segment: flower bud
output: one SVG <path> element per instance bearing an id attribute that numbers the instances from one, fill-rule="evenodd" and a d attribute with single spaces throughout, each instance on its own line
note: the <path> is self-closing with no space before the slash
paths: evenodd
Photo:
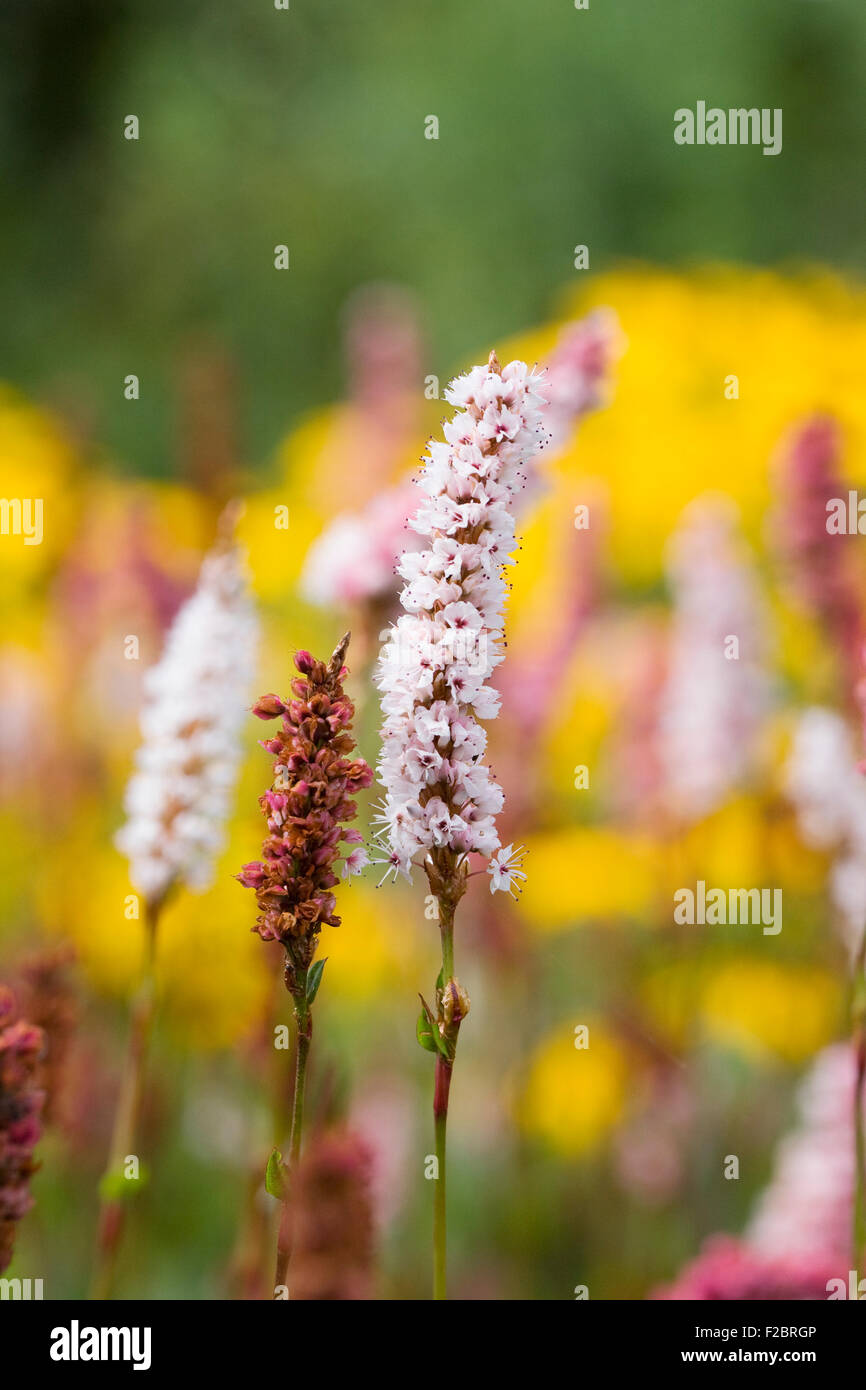
<path id="1" fill-rule="evenodd" d="M 282 700 L 274 694 L 266 694 L 258 699 L 252 707 L 252 713 L 261 719 L 266 720 L 276 718 L 284 712 L 285 706 Z"/>
<path id="2" fill-rule="evenodd" d="M 467 992 L 455 978 L 451 978 L 444 986 L 442 992 L 442 1016 L 446 1026 L 459 1025 L 469 1012 L 470 1006 L 470 1000 Z"/>

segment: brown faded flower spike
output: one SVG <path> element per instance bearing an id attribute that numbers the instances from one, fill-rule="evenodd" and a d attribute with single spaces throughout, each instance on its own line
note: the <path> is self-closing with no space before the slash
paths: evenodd
<path id="1" fill-rule="evenodd" d="M 22 969 L 23 998 L 22 1008 L 28 1019 L 43 1034 L 44 1044 L 38 1075 L 38 1083 L 44 1094 L 42 1117 L 45 1126 L 64 1122 L 66 1101 L 65 1088 L 70 1052 L 78 1021 L 78 1008 L 71 972 L 75 952 L 67 945 L 47 948 L 27 960 Z"/>
<path id="2" fill-rule="evenodd" d="M 371 785 L 373 773 L 365 760 L 351 756 L 356 744 L 350 732 L 355 707 L 341 685 L 347 672 L 343 663 L 350 637 L 346 633 L 327 664 L 300 650 L 294 659 L 299 676 L 292 681 L 292 698 L 286 701 L 273 694 L 264 695 L 252 709 L 260 719 L 282 719 L 282 729 L 261 745 L 275 756 L 273 786 L 259 799 L 268 827 L 261 860 L 245 865 L 237 879 L 255 891 L 259 914 L 254 928 L 265 941 L 280 941 L 286 952 L 285 983 L 292 996 L 297 1029 L 297 1056 L 289 1170 L 296 1171 L 300 1153 L 306 1065 L 312 1034 L 311 1006 L 320 982 L 324 961 L 313 963 L 322 925 L 338 926 L 333 889 L 340 881 L 335 870 L 342 859 L 342 875 L 360 872 L 367 860 L 360 833 L 347 827 L 358 811 L 351 794 Z M 281 1155 L 275 1150 L 268 1165 L 268 1189 L 284 1201 L 278 1244 L 274 1298 L 288 1297 L 286 1280 L 292 1242 L 292 1210 L 287 1198 L 287 1174 Z"/>
<path id="3" fill-rule="evenodd" d="M 0 986 L 0 1274 L 8 1267 L 12 1259 L 16 1226 L 32 1205 L 30 1178 L 38 1166 L 33 1160 L 33 1150 L 41 1134 L 40 1117 L 44 1096 L 35 1084 L 43 1044 L 42 1031 L 25 1021 L 14 1021 L 15 1003 L 10 990 Z"/>
<path id="4" fill-rule="evenodd" d="M 372 1297 L 373 1245 L 374 1227 L 370 1187 L 373 1156 L 363 1139 L 349 1131 L 336 1129 L 313 1135 L 294 1178 L 291 1198 L 295 1227 L 292 1286 L 293 1301 L 365 1301 Z"/>
<path id="5" fill-rule="evenodd" d="M 282 718 L 282 730 L 261 745 L 275 755 L 273 787 L 259 799 L 269 831 L 263 846 L 263 861 L 247 864 L 237 876 L 241 883 L 255 890 L 260 913 L 254 928 L 264 940 L 281 940 L 292 966 L 299 972 L 309 967 L 316 949 L 316 939 L 322 925 L 339 926 L 332 889 L 340 881 L 334 871 L 344 844 L 355 846 L 343 859 L 343 876 L 361 871 L 367 861 L 360 833 L 345 826 L 358 812 L 350 794 L 371 785 L 373 772 L 363 759 L 350 757 L 355 745 L 350 729 L 355 707 L 341 685 L 346 672 L 343 661 L 350 637 L 346 633 L 327 665 L 301 650 L 294 660 L 300 676 L 291 682 L 294 698 L 285 702 L 275 695 L 264 695 L 252 709 L 260 719 Z"/>

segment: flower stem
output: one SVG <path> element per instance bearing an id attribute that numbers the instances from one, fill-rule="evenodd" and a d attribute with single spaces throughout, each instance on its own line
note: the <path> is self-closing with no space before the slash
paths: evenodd
<path id="1" fill-rule="evenodd" d="M 852 1232 L 854 1268 L 859 1272 L 866 1250 L 866 1129 L 864 1125 L 864 1101 L 866 1097 L 866 932 L 864 930 L 855 957 L 853 971 L 852 1014 L 852 1040 L 855 1063 L 854 1110 L 853 1118 L 855 1153 L 855 1173 Z"/>
<path id="2" fill-rule="evenodd" d="M 457 1040 L 457 1026 L 445 1031 L 451 1054 L 450 1060 L 437 1053 L 435 1073 L 433 1110 L 437 1176 L 434 1194 L 433 1234 L 433 1296 L 435 1301 L 446 1301 L 447 1295 L 447 1123 L 450 1086 Z M 442 982 L 448 982 L 454 977 L 454 905 L 439 897 L 439 913 L 442 954 Z"/>
<path id="3" fill-rule="evenodd" d="M 866 1248 L 866 1197 L 864 1197 L 864 1168 L 866 1168 L 866 1137 L 864 1131 L 863 1111 L 866 1092 L 866 1040 L 861 1036 L 856 1054 L 855 1115 L 855 1150 L 856 1168 L 854 1214 L 854 1247 L 855 1269 L 860 1270 Z"/>
<path id="4" fill-rule="evenodd" d="M 296 1066 L 292 1112 L 292 1123 L 290 1143 L 289 1172 L 290 1179 L 295 1173 L 300 1156 L 302 1138 L 307 1064 L 312 1036 L 312 1017 L 306 997 L 306 971 L 299 979 L 299 990 L 294 995 L 297 1032 Z M 288 1271 L 292 1249 L 291 1208 L 290 1194 L 283 1202 L 278 1233 L 274 1298 L 279 1289 L 286 1288 L 288 1283 Z"/>
<path id="5" fill-rule="evenodd" d="M 96 1264 L 91 1295 L 94 1300 L 108 1300 L 112 1296 L 118 1256 L 125 1224 L 126 1198 L 120 1194 L 120 1181 L 125 1177 L 124 1168 L 127 1158 L 134 1155 L 144 1086 L 146 1065 L 155 1014 L 155 959 L 159 905 L 147 905 L 145 913 L 145 942 L 141 976 L 130 1006 L 130 1028 L 127 1050 L 115 1114 L 108 1163 L 103 1179 L 103 1190 L 98 1221 Z"/>
<path id="6" fill-rule="evenodd" d="M 446 1140 L 448 1105 L 452 1067 L 442 1056 L 437 1056 L 436 1063 L 434 1095 L 434 1114 L 435 1148 L 438 1166 L 438 1171 L 434 1197 L 433 1245 L 433 1268 L 434 1300 L 443 1301 L 447 1299 L 447 1216 L 446 1193 Z"/>

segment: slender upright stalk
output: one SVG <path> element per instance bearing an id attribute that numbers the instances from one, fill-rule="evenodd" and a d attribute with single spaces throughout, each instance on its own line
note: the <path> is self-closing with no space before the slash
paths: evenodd
<path id="1" fill-rule="evenodd" d="M 437 1014 L 432 1023 L 439 1035 L 439 1042 L 432 1043 L 436 1051 L 433 1110 L 437 1175 L 434 1193 L 433 1232 L 433 1296 L 436 1301 L 447 1300 L 447 1122 L 451 1080 L 460 1024 L 468 1011 L 468 997 L 454 977 L 454 919 L 455 905 L 465 886 L 465 878 L 457 877 L 446 853 L 439 867 L 450 866 L 440 879 L 431 874 L 431 884 L 436 883 L 440 890 L 437 895 L 442 951 L 442 969 L 436 993 Z"/>
<path id="2" fill-rule="evenodd" d="M 854 1108 L 853 1120 L 855 1149 L 855 1171 L 852 1238 L 854 1267 L 859 1273 L 866 1249 L 866 1128 L 864 1124 L 864 1101 L 866 1097 L 866 931 L 863 931 L 853 965 L 852 1018 L 852 1043 L 855 1063 Z"/>
<path id="3" fill-rule="evenodd" d="M 312 1015 L 306 1000 L 306 972 L 303 972 L 302 989 L 294 995 L 297 1030 L 296 1063 L 292 1111 L 292 1119 L 288 1173 L 290 1183 L 296 1172 L 301 1150 L 304 1113 L 306 1073 L 312 1035 Z M 277 1240 L 277 1251 L 275 1275 L 275 1291 L 288 1285 L 288 1272 L 292 1250 L 291 1209 L 289 1192 L 283 1201 Z"/>
<path id="4" fill-rule="evenodd" d="M 347 673 L 344 660 L 351 636 L 346 632 L 327 663 L 316 660 L 306 650 L 296 653 L 295 666 L 299 676 L 292 681 L 292 699 L 286 702 L 273 693 L 262 696 L 253 707 L 253 714 L 264 720 L 282 719 L 282 728 L 262 745 L 275 757 L 272 787 L 259 799 L 269 830 L 263 845 L 263 859 L 246 864 L 236 878 L 255 891 L 259 910 L 255 929 L 264 941 L 280 940 L 285 950 L 284 982 L 293 999 L 297 1033 L 296 1071 L 292 1110 L 292 1129 L 288 1162 L 275 1147 L 269 1159 L 266 1180 L 267 1190 L 281 1201 L 273 1298 L 281 1300 L 286 1286 L 292 1246 L 292 1184 L 299 1162 L 303 1127 L 306 1071 L 312 1032 L 311 1006 L 319 986 L 326 958 L 315 960 L 322 925 L 340 926 L 333 889 L 340 881 L 334 869 L 341 862 L 343 876 L 359 872 L 367 862 L 360 833 L 347 827 L 358 811 L 351 794 L 371 785 L 373 772 L 362 758 L 349 757 L 356 745 L 350 731 L 355 708 L 341 684 Z M 341 841 L 357 847 L 343 854 Z"/>
<path id="5" fill-rule="evenodd" d="M 109 1157 L 104 1177 L 98 1225 L 96 1265 L 91 1296 L 97 1300 L 107 1300 L 112 1296 L 118 1255 L 125 1225 L 126 1201 L 121 1185 L 125 1179 L 124 1168 L 127 1158 L 134 1155 L 144 1086 L 146 1067 L 155 1013 L 155 959 L 159 905 L 147 905 L 145 912 L 145 940 L 141 976 L 130 1006 L 130 1027 L 127 1051 L 115 1113 Z"/>
<path id="6" fill-rule="evenodd" d="M 438 907 L 443 959 L 433 1007 L 423 999 L 415 1030 L 419 1045 L 436 1056 L 434 1115 L 438 1169 L 434 1211 L 434 1298 L 446 1297 L 446 1137 L 448 1098 L 460 1023 L 469 1011 L 469 997 L 454 975 L 453 926 L 455 908 L 465 890 L 472 854 L 487 860 L 492 890 L 511 891 L 524 874 L 518 867 L 523 853 L 501 845 L 494 821 L 505 797 L 482 758 L 487 741 L 482 722 L 496 717 L 500 697 L 487 681 L 503 657 L 504 567 L 516 545 L 514 514 L 517 495 L 525 486 L 527 468 L 545 441 L 540 375 L 518 360 L 501 367 L 494 351 L 486 364 L 453 381 L 445 395 L 458 411 L 444 429 L 445 441 L 431 440 L 419 484 L 422 498 L 410 527 L 428 541 L 421 550 L 404 552 L 396 566 L 404 581 L 400 602 L 404 611 L 389 629 L 376 674 L 384 713 L 379 774 L 386 791 L 379 812 L 385 877 L 402 875 L 411 881 L 412 865 L 422 865 Z"/>
<path id="7" fill-rule="evenodd" d="M 304 1001 L 303 1007 L 299 1006 L 296 1012 L 298 1030 L 296 1066 L 290 1149 L 290 1161 L 292 1165 L 296 1164 L 300 1156 L 304 1111 L 306 1070 L 312 1035 L 312 1016 Z"/>
<path id="8" fill-rule="evenodd" d="M 452 1064 L 439 1055 L 436 1060 L 434 1095 L 434 1113 L 435 1149 L 438 1166 L 437 1182 L 434 1194 L 433 1253 L 433 1274 L 434 1300 L 443 1301 L 447 1299 L 447 1185 L 446 1149 L 448 1104 L 452 1071 Z"/>

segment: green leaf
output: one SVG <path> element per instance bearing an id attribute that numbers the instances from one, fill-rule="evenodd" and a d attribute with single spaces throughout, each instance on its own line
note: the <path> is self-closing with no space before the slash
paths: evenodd
<path id="1" fill-rule="evenodd" d="M 434 1035 L 439 1031 L 430 1022 L 426 1012 L 423 1008 L 418 1017 L 416 1025 L 416 1038 L 420 1045 L 429 1052 L 435 1053 L 439 1050 Z"/>
<path id="2" fill-rule="evenodd" d="M 272 1196 L 281 1201 L 286 1200 L 287 1192 L 286 1170 L 280 1151 L 274 1147 L 269 1157 L 266 1170 L 265 1181 L 266 1190 Z"/>
<path id="3" fill-rule="evenodd" d="M 325 965 L 328 958 L 322 958 L 311 965 L 308 971 L 306 986 L 306 995 L 307 1003 L 311 1005 L 318 991 Z"/>
<path id="4" fill-rule="evenodd" d="M 449 1059 L 448 1045 L 442 1036 L 435 1018 L 429 1006 L 420 994 L 422 1009 L 416 1024 L 416 1037 L 422 1047 L 431 1052 L 439 1052 L 444 1058 Z"/>

